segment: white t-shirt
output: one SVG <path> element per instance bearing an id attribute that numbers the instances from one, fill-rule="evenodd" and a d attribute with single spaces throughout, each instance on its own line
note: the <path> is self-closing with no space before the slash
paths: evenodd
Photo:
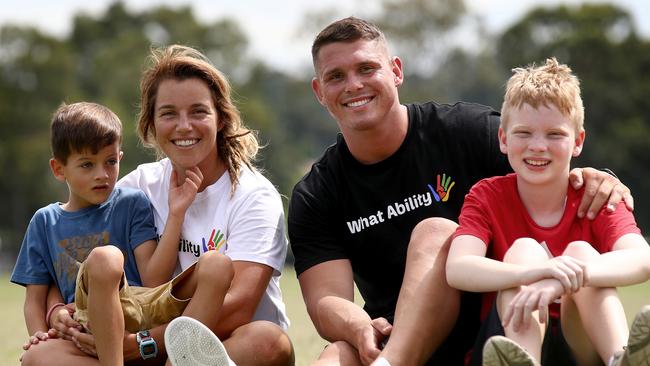
<path id="1" fill-rule="evenodd" d="M 208 250 L 216 250 L 228 256 L 234 261 L 246 261 L 264 264 L 274 268 L 273 274 L 256 310 L 253 320 L 267 320 L 273 322 L 286 330 L 289 324 L 281 294 L 279 283 L 287 252 L 283 207 L 279 194 L 273 185 L 262 175 L 242 166 L 238 185 L 232 196 L 230 175 L 226 172 L 216 182 L 197 194 L 194 201 L 186 212 L 179 244 L 179 265 L 176 274 L 197 261 L 199 256 Z M 143 164 L 120 180 L 117 185 L 139 188 L 146 194 L 152 203 L 157 234 L 162 235 L 168 214 L 168 191 L 172 168 L 170 160 L 166 158 L 157 162 Z"/>

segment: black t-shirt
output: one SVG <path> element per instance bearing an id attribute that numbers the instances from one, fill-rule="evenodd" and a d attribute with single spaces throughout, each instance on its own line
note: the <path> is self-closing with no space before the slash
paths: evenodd
<path id="1" fill-rule="evenodd" d="M 380 316 L 392 319 L 403 277 L 408 243 L 413 228 L 422 220 L 429 217 L 443 217 L 457 222 L 464 198 L 473 184 L 483 178 L 505 174 L 511 171 L 505 155 L 500 152 L 497 134 L 499 123 L 499 114 L 491 108 L 471 103 L 457 103 L 453 105 L 431 103 L 407 105 L 409 124 L 404 142 L 394 154 L 381 162 L 369 165 L 360 164 L 351 154 L 340 133 L 337 140 L 312 167 L 311 171 L 294 187 L 288 214 L 289 234 L 297 275 L 319 263 L 339 259 L 350 259 L 355 281 L 365 302 L 365 309 L 372 318 Z"/>

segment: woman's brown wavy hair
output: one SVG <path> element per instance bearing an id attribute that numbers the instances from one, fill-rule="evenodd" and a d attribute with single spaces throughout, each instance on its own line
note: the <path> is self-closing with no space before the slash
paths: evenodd
<path id="1" fill-rule="evenodd" d="M 239 111 L 231 99 L 231 87 L 225 76 L 211 63 L 207 57 L 197 50 L 190 47 L 178 45 L 172 45 L 164 48 L 153 49 L 148 59 L 148 64 L 142 76 L 140 86 L 141 93 L 140 110 L 138 117 L 137 129 L 141 142 L 146 146 L 156 149 L 159 156 L 165 156 L 155 141 L 154 109 L 159 85 L 164 80 L 170 79 L 183 80 L 194 78 L 204 81 L 208 86 L 211 92 L 217 113 L 218 132 L 217 137 L 217 146 L 218 154 L 226 166 L 231 178 L 231 191 L 234 192 L 242 165 L 254 169 L 252 164 L 259 149 L 256 133 L 244 126 Z"/>

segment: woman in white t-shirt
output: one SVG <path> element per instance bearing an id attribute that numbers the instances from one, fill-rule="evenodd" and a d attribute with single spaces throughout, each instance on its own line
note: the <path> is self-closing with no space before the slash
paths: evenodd
<path id="1" fill-rule="evenodd" d="M 289 323 L 278 283 L 287 252 L 283 207 L 280 196 L 272 184 L 253 167 L 252 162 L 258 150 L 256 134 L 243 125 L 239 112 L 231 100 L 229 83 L 204 55 L 189 47 L 171 46 L 153 51 L 141 81 L 141 99 L 138 129 L 140 140 L 147 146 L 155 148 L 163 159 L 156 162 L 141 165 L 119 181 L 117 185 L 140 188 L 152 202 L 157 233 L 162 235 L 169 210 L 168 196 L 170 189 L 182 189 L 188 174 L 200 170 L 202 180 L 194 200 L 185 213 L 178 248 L 178 258 L 159 270 L 170 278 L 193 264 L 205 252 L 215 250 L 231 258 L 234 269 L 234 277 L 223 302 L 214 304 L 215 312 L 219 311 L 217 325 L 211 329 L 221 340 L 229 356 L 236 364 L 273 365 L 291 365 L 294 361 L 293 349 L 286 332 Z M 92 335 L 84 335 L 80 349 L 92 349 Z M 160 348 L 163 325 L 151 330 Z M 124 343 L 125 358 L 137 350 L 138 345 Z"/>

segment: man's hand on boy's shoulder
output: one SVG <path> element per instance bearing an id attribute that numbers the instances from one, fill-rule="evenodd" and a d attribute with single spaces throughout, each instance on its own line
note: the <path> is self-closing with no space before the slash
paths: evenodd
<path id="1" fill-rule="evenodd" d="M 592 168 L 573 168 L 570 173 L 569 180 L 574 189 L 579 189 L 585 186 L 585 191 L 578 209 L 578 217 L 583 217 L 586 215 L 590 219 L 594 219 L 602 207 L 606 204 L 607 211 L 612 212 L 616 209 L 617 204 L 623 201 L 631 211 L 634 207 L 634 201 L 629 188 L 622 183 L 617 177 L 604 171 L 599 170 Z"/>

